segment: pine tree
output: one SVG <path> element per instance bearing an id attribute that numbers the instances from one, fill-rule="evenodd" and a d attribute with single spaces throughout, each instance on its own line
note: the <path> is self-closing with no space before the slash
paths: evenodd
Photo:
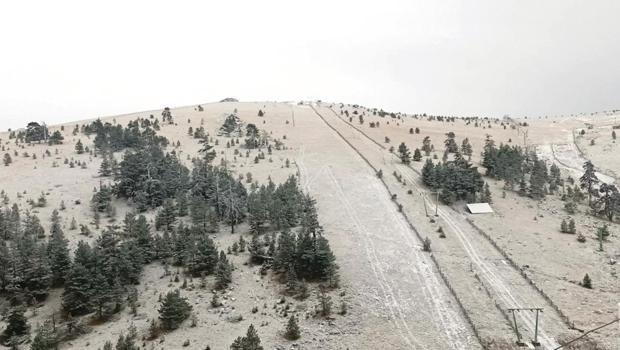
<path id="1" fill-rule="evenodd" d="M 59 342 L 58 336 L 49 321 L 47 321 L 38 329 L 36 334 L 32 341 L 31 345 L 30 350 L 52 350 L 56 349 Z"/>
<path id="2" fill-rule="evenodd" d="M 429 156 L 432 150 L 432 146 L 431 142 L 430 137 L 426 136 L 423 140 L 422 152 L 423 151 L 424 151 L 426 156 Z"/>
<path id="3" fill-rule="evenodd" d="M 289 267 L 286 274 L 286 281 L 287 289 L 289 292 L 293 292 L 297 290 L 298 284 L 297 275 L 295 271 L 294 266 L 293 264 L 289 264 Z"/>
<path id="4" fill-rule="evenodd" d="M 5 166 L 9 166 L 12 162 L 12 159 L 9 153 L 5 153 L 4 156 L 3 161 Z"/>
<path id="5" fill-rule="evenodd" d="M 322 288 L 321 290 L 320 288 L 318 309 L 321 316 L 326 317 L 330 315 L 331 314 L 332 304 L 331 296 L 329 296 Z"/>
<path id="6" fill-rule="evenodd" d="M 592 204 L 591 197 L 594 191 L 594 187 L 599 181 L 596 175 L 592 162 L 588 160 L 583 164 L 584 173 L 580 179 L 581 188 L 587 190 L 588 196 L 588 204 L 590 205 Z"/>
<path id="7" fill-rule="evenodd" d="M 416 161 L 421 161 L 422 157 L 422 156 L 421 152 L 419 148 L 416 148 L 414 151 L 413 160 Z"/>
<path id="8" fill-rule="evenodd" d="M 422 169 L 422 180 L 425 185 L 431 188 L 436 188 L 435 174 L 434 169 L 435 168 L 433 163 L 431 159 L 427 159 Z"/>
<path id="9" fill-rule="evenodd" d="M 583 279 L 581 284 L 584 288 L 591 289 L 592 289 L 592 283 L 591 279 L 587 273 L 586 273 Z"/>
<path id="10" fill-rule="evenodd" d="M 594 209 L 597 214 L 604 216 L 612 223 L 614 216 L 620 212 L 620 193 L 615 185 L 611 184 L 602 183 L 599 188 L 600 198 L 594 202 Z"/>
<path id="11" fill-rule="evenodd" d="M 112 167 L 107 154 L 105 151 L 102 155 L 102 161 L 100 165 L 99 174 L 104 177 L 111 176 L 112 174 Z"/>
<path id="12" fill-rule="evenodd" d="M 567 233 L 574 234 L 576 233 L 576 227 L 574 219 L 571 218 L 568 223 Z"/>
<path id="13" fill-rule="evenodd" d="M 566 220 L 563 219 L 561 223 L 560 232 L 563 233 L 568 233 L 568 226 Z"/>
<path id="14" fill-rule="evenodd" d="M 297 320 L 293 314 L 289 319 L 285 330 L 284 337 L 289 340 L 296 340 L 300 338 L 300 330 L 298 325 Z"/>
<path id="15" fill-rule="evenodd" d="M 203 144 L 202 148 L 199 152 L 203 154 L 203 158 L 207 165 L 208 164 L 209 164 L 215 159 L 216 155 L 216 151 L 214 150 L 214 146 L 213 146 L 208 143 L 208 139 L 206 137 L 199 142 Z"/>
<path id="16" fill-rule="evenodd" d="M 76 149 L 77 154 L 83 154 L 84 152 L 84 147 L 80 139 L 79 138 L 75 146 L 75 151 Z"/>
<path id="17" fill-rule="evenodd" d="M 192 250 L 188 270 L 194 277 L 198 277 L 203 272 L 208 275 L 214 272 L 218 263 L 218 254 L 214 243 L 208 236 L 204 235 L 205 236 L 198 237 L 195 244 L 195 248 Z"/>
<path id="18" fill-rule="evenodd" d="M 128 334 L 127 336 L 121 333 L 118 338 L 116 343 L 115 350 L 140 350 L 140 347 L 135 344 L 135 335 Z"/>
<path id="19" fill-rule="evenodd" d="M 248 329 L 246 335 L 243 337 L 239 337 L 231 344 L 230 349 L 233 350 L 263 350 L 263 348 L 260 344 L 261 342 L 257 332 L 252 323 Z"/>
<path id="20" fill-rule="evenodd" d="M 461 147 L 461 153 L 466 156 L 468 156 L 468 160 L 469 158 L 470 160 L 473 153 L 473 149 L 471 143 L 470 143 L 468 138 L 464 138 L 466 139 L 463 139 Z"/>
<path id="21" fill-rule="evenodd" d="M 155 226 L 157 230 L 163 228 L 168 231 L 170 231 L 173 225 L 176 220 L 176 209 L 172 200 L 166 199 L 163 204 L 162 208 L 158 213 L 155 222 Z"/>
<path id="22" fill-rule="evenodd" d="M 405 164 L 409 164 L 411 159 L 411 155 L 409 149 L 405 144 L 404 142 L 399 145 L 398 149 L 399 157 L 402 163 Z"/>
<path id="23" fill-rule="evenodd" d="M 58 221 L 53 219 L 52 227 L 50 230 L 51 236 L 47 248 L 48 257 L 52 274 L 52 283 L 55 287 L 64 284 L 65 278 L 71 267 L 71 260 L 69 255 L 68 240 L 66 239 Z"/>
<path id="24" fill-rule="evenodd" d="M 176 207 L 177 215 L 180 217 L 184 217 L 188 215 L 188 203 L 187 196 L 185 193 L 181 192 L 177 195 L 176 200 Z"/>
<path id="25" fill-rule="evenodd" d="M 264 246 L 261 241 L 258 235 L 254 234 L 251 239 L 250 244 L 248 249 L 250 253 L 251 257 L 251 261 L 255 263 L 259 263 L 263 261 L 263 256 L 265 253 L 263 247 Z M 280 266 L 276 264 L 275 259 L 274 264 L 274 269 L 275 267 L 276 266 Z"/>
<path id="26" fill-rule="evenodd" d="M 133 223 L 129 232 L 129 234 L 134 240 L 140 252 L 140 255 L 144 263 L 147 263 L 153 260 L 155 254 L 154 247 L 154 241 L 152 236 L 150 232 L 150 228 L 144 215 L 140 215 Z"/>
<path id="27" fill-rule="evenodd" d="M 104 313 L 104 309 L 108 303 L 112 302 L 114 298 L 115 286 L 108 281 L 102 271 L 94 271 L 93 274 L 89 292 L 91 301 L 97 312 L 97 317 L 102 320 Z"/>
<path id="28" fill-rule="evenodd" d="M 180 291 L 178 290 L 168 292 L 161 303 L 159 310 L 159 317 L 163 329 L 169 331 L 176 329 L 180 326 L 182 322 L 190 316 L 192 307 L 185 298 L 180 296 Z"/>
<path id="29" fill-rule="evenodd" d="M 20 336 L 28 334 L 30 328 L 27 321 L 26 317 L 24 315 L 25 311 L 23 307 L 19 306 L 13 308 L 10 310 L 6 321 L 7 325 L 2 335 L 3 338 L 7 340 L 15 336 Z"/>
<path id="30" fill-rule="evenodd" d="M 232 271 L 231 266 L 227 259 L 225 252 L 221 250 L 218 262 L 216 268 L 215 275 L 216 279 L 215 286 L 216 289 L 224 289 L 231 283 L 232 279 Z"/>

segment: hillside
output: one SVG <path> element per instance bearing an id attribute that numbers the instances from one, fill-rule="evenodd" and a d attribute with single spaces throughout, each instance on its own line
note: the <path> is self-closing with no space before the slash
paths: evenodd
<path id="1" fill-rule="evenodd" d="M 617 273 L 620 198 L 610 190 L 611 210 L 602 203 L 601 183 L 613 184 L 619 171 L 611 132 L 616 119 L 614 112 L 533 120 L 463 118 L 393 113 L 362 106 L 320 102 L 239 102 L 231 98 L 221 102 L 101 118 L 48 126 L 40 142 L 35 129 L 30 135 L 21 130 L 1 133 L 2 155 L 9 154 L 10 162 L 0 167 L 0 188 L 4 195 L 0 228 L 5 232 L 0 275 L 2 328 L 6 328 L 14 311 L 21 308 L 30 327 L 29 335 L 15 336 L 20 349 L 29 349 L 36 334 L 55 334 L 61 349 L 104 349 L 107 340 L 115 344 L 121 335 L 128 336 L 143 349 L 226 349 L 253 324 L 265 349 L 510 349 L 516 338 L 510 308 L 543 308 L 538 334 L 541 349 L 550 349 L 616 318 L 620 292 Z M 46 252 L 58 227 L 63 232 L 72 261 L 82 240 L 101 253 L 88 270 L 89 301 L 79 316 L 67 314 L 66 287 L 69 274 L 77 274 L 74 262 L 64 273 L 50 268 L 52 254 Z M 164 329 L 159 309 L 168 292 L 178 290 L 192 308 L 176 329 Z M 576 349 L 612 349 L 617 341 L 617 327 L 611 325 L 574 344 Z M 592 160 L 599 179 L 592 207 L 579 186 L 583 162 Z M 535 313 L 523 310 L 515 316 L 524 341 L 534 338 Z M 465 202 L 490 202 L 495 213 L 476 215 L 467 213 Z M 292 315 L 297 319 L 302 337 L 288 340 L 284 331 Z M 142 245 L 135 226 L 143 214 L 149 244 Z M 101 268 L 110 278 L 102 284 L 92 275 Z M 36 231 L 29 217 L 36 216 L 45 232 Z M 560 233 L 561 222 L 575 226 L 571 233 Z M 608 227 L 599 251 L 598 228 Z M 22 228 L 10 226 L 15 212 Z M 55 132 L 59 143 L 51 145 L 46 142 Z M 591 280 L 591 289 L 583 286 L 586 273 Z M 130 258 L 141 255 L 139 265 Z M 106 248 L 116 260 L 107 259 Z M 117 267 L 107 270 L 109 260 Z M 85 150 L 78 154 L 78 141 Z M 199 255 L 209 256 L 197 263 Z"/>

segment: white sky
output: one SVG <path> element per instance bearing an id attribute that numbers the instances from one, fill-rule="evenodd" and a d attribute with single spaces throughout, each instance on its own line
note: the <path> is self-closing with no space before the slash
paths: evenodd
<path id="1" fill-rule="evenodd" d="M 310 99 L 354 103 L 396 111 L 447 114 L 538 115 L 606 110 L 620 107 L 620 1 L 524 0 L 436 1 L 432 0 L 332 1 L 194 1 L 21 1 L 0 2 L 0 129 L 23 126 L 29 120 L 43 120 L 52 123 L 172 106 L 187 105 L 233 97 L 243 100 L 289 100 Z"/>

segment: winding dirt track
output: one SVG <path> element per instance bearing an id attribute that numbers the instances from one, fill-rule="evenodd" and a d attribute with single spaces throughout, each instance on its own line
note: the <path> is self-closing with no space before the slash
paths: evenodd
<path id="1" fill-rule="evenodd" d="M 380 333 L 384 348 L 411 349 L 476 349 L 480 348 L 450 292 L 439 277 L 429 256 L 421 251 L 421 243 L 390 199 L 388 193 L 367 164 L 335 133 L 324 125 L 310 108 L 297 107 L 295 114 L 297 124 L 312 128 L 313 133 L 302 136 L 304 144 L 295 160 L 301 174 L 302 185 L 317 199 L 320 215 L 330 232 L 338 231 L 339 237 L 334 247 L 338 254 L 343 274 L 352 273 L 356 276 L 345 276 L 363 313 L 367 313 L 368 325 L 363 324 L 360 331 L 369 334 L 376 331 L 376 326 L 369 323 L 370 319 L 379 318 L 387 321 Z"/>
<path id="2" fill-rule="evenodd" d="M 438 211 L 439 218 L 445 223 L 454 236 L 458 238 L 462 248 L 470 259 L 479 274 L 490 288 L 502 308 L 519 307 L 543 307 L 545 311 L 539 326 L 538 339 L 544 349 L 552 349 L 560 345 L 554 338 L 568 329 L 560 317 L 537 291 L 521 276 L 519 272 L 507 263 L 499 251 L 495 248 L 472 227 L 463 215 L 446 206 L 440 205 Z M 368 138 L 339 117 L 333 110 L 318 106 L 316 111 L 328 125 L 334 128 L 375 166 L 382 168 L 385 174 L 390 174 L 395 170 L 404 176 L 422 196 L 429 206 L 434 206 L 434 202 L 429 199 L 425 190 L 418 182 L 418 175 L 410 168 L 396 161 L 392 155 L 374 141 Z M 533 313 L 527 312 L 518 312 L 517 319 L 521 332 L 528 335 L 525 340 L 534 333 L 535 318 Z M 412 217 L 422 217 L 423 213 L 407 213 Z"/>

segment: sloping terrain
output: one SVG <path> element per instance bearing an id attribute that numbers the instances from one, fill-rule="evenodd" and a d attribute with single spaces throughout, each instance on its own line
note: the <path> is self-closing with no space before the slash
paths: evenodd
<path id="1" fill-rule="evenodd" d="M 479 164 L 487 133 L 500 142 L 521 143 L 523 132 L 491 122 L 437 121 L 423 118 L 376 116 L 363 107 L 322 103 L 222 102 L 170 109 L 174 124 L 162 124 L 159 134 L 172 141 L 165 151 L 173 152 L 190 169 L 202 146 L 187 130 L 203 127 L 215 143 L 215 163 L 224 165 L 240 179 L 280 184 L 293 174 L 298 177 L 300 187 L 316 199 L 319 218 L 339 265 L 340 287 L 329 292 L 334 310 L 330 317 L 315 317 L 320 294 L 318 283 L 309 283 L 310 297 L 302 301 L 291 297 L 277 275 L 262 275 L 260 266 L 249 263 L 249 252 L 227 254 L 235 267 L 230 287 L 220 294 L 224 307 L 211 307 L 214 279 L 209 275 L 204 283 L 197 278 L 183 278 L 182 268 L 168 268 L 157 262 L 146 265 L 137 286 L 139 305 L 135 314 L 124 308 L 105 322 L 93 322 L 90 314 L 83 317 L 89 331 L 72 340 L 61 342 L 60 349 L 97 349 L 134 326 L 145 349 L 225 349 L 253 323 L 265 348 L 338 349 L 459 349 L 500 348 L 514 342 L 515 336 L 509 307 L 543 307 L 537 335 L 543 349 L 554 349 L 562 339 L 580 335 L 572 326 L 582 330 L 593 328 L 613 317 L 619 293 L 615 264 L 619 253 L 616 222 L 609 223 L 611 231 L 604 253 L 598 253 L 594 231 L 603 221 L 588 215 L 582 206 L 575 215 L 578 228 L 589 240 L 578 244 L 572 236 L 553 233 L 564 215 L 560 213 L 563 202 L 551 196 L 537 202 L 505 190 L 500 182 L 485 178 L 491 185 L 496 214 L 475 217 L 465 212 L 460 203 L 452 206 L 437 204 L 436 195 L 423 185 L 420 178 L 421 161 L 404 166 L 389 148 L 404 141 L 412 150 L 421 146 L 423 136 L 430 136 L 437 148 L 429 158 L 440 156 L 444 134 L 454 130 L 459 139 L 467 137 L 473 146 L 472 163 Z M 102 218 L 101 229 L 96 229 L 89 202 L 96 188 L 112 183 L 112 178 L 99 176 L 101 157 L 88 152 L 76 155 L 75 145 L 79 140 L 92 150 L 93 138 L 71 130 L 89 120 L 50 127 L 50 132 L 60 131 L 64 137 L 63 145 L 15 144 L 6 133 L 0 133 L 3 150 L 14 156 L 12 165 L 0 168 L 0 188 L 22 211 L 36 214 L 47 231 L 52 213 L 63 201 L 66 208 L 60 211 L 61 223 L 72 251 L 80 240 L 94 243 L 106 226 L 122 226 L 122 218 L 135 208 L 125 200 L 114 199 L 115 216 Z M 147 340 L 150 320 L 157 318 L 161 294 L 180 288 L 194 308 L 196 319 L 155 340 Z M 249 150 L 220 133 L 220 128 L 232 113 L 245 125 L 254 123 L 264 137 L 281 141 L 283 146 L 259 160 L 260 150 Z M 26 313 L 33 332 L 47 320 L 60 318 L 62 288 L 53 288 L 46 301 L 29 306 Z M 541 145 L 566 141 L 566 133 L 554 123 L 530 121 L 527 143 Z M 224 224 L 212 236 L 219 250 L 226 250 L 242 237 L 248 242 L 252 240 L 247 223 L 242 223 L 233 235 Z M 532 340 L 536 323 L 533 312 L 517 312 L 516 322 L 525 341 Z M 162 109 L 101 119 L 122 126 L 137 118 L 161 118 Z M 294 342 L 282 338 L 289 314 L 298 316 L 302 337 Z M 344 117 L 338 108 L 364 113 L 364 124 Z M 615 338 L 611 329 L 592 335 L 609 347 Z M 594 289 L 588 290 L 577 284 L 587 271 L 594 277 Z M 575 177 L 582 158 L 574 158 L 564 173 Z M 70 229 L 72 220 L 91 229 L 92 235 L 81 235 L 79 229 Z M 41 207 L 28 204 L 44 193 L 48 204 Z M 145 212 L 148 222 L 154 227 L 156 210 Z M 430 238 L 431 252 L 424 251 L 424 238 Z M 579 122 L 567 121 L 566 130 L 576 128 Z M 373 129 L 367 125 L 371 122 L 382 123 Z M 5 300 L 2 304 L 3 313 L 9 308 Z M 85 165 L 69 167 L 69 161 Z M 113 155 L 122 160 L 122 151 Z M 446 238 L 437 238 L 441 230 Z M 574 297 L 581 298 L 576 307 Z M 420 134 L 411 131 L 418 126 Z M 6 318 L 0 324 L 4 329 Z"/>

